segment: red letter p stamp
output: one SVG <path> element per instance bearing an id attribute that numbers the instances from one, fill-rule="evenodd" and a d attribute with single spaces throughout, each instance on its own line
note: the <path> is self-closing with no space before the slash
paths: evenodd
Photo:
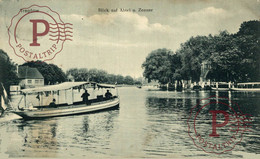
<path id="1" fill-rule="evenodd" d="M 231 101 L 227 98 L 219 97 L 213 97 L 202 99 L 197 105 L 191 109 L 189 118 L 187 122 L 188 124 L 188 133 L 193 141 L 194 145 L 206 152 L 211 153 L 221 154 L 225 152 L 230 151 L 239 143 L 241 142 L 244 132 L 249 130 L 248 128 L 251 121 L 250 115 L 244 114 L 241 112 L 239 106 L 235 103 Z"/>
<path id="2" fill-rule="evenodd" d="M 59 14 L 51 9 L 47 6 L 32 5 L 31 7 L 21 9 L 16 15 L 12 18 L 11 23 L 8 29 L 9 39 L 9 44 L 13 49 L 15 54 L 20 57 L 27 61 L 35 61 L 39 60 L 44 61 L 52 60 L 56 55 L 62 51 L 64 42 L 68 40 L 72 41 L 72 23 L 64 23 L 61 19 Z"/>

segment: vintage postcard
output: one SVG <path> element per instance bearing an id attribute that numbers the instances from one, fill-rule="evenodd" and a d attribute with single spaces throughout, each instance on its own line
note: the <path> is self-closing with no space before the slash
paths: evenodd
<path id="1" fill-rule="evenodd" d="M 92 0 L 0 0 L 0 158 L 66 158 L 70 159 L 93 158 L 205 158 L 260 158 L 260 18 L 260 0 Z"/>

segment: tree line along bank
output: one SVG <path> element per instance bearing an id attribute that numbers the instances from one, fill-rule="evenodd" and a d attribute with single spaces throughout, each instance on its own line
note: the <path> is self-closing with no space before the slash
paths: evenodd
<path id="1" fill-rule="evenodd" d="M 147 81 L 156 80 L 161 84 L 173 84 L 177 82 L 181 83 L 181 81 L 186 80 L 194 82 L 198 82 L 202 80 L 209 80 L 217 82 L 260 82 L 260 47 L 259 43 L 260 39 L 260 21 L 256 20 L 244 22 L 240 25 L 238 33 L 231 34 L 226 31 L 222 31 L 216 35 L 200 36 L 192 37 L 184 43 L 181 44 L 179 49 L 175 52 L 165 48 L 152 51 L 146 58 L 142 65 L 144 77 L 149 80 Z M 203 64 L 206 64 L 207 69 L 202 68 Z"/>
<path id="2" fill-rule="evenodd" d="M 134 78 L 130 76 L 126 76 L 110 74 L 103 70 L 95 69 L 79 68 L 81 69 L 75 68 L 73 68 L 66 71 L 66 73 L 60 68 L 57 65 L 53 64 L 49 64 L 45 62 L 39 61 L 36 61 L 32 62 L 26 62 L 19 66 L 27 66 L 31 68 L 37 68 L 44 78 L 44 85 L 51 85 L 71 80 L 68 78 L 73 77 L 74 82 L 75 81 L 91 81 L 99 83 L 113 84 L 128 85 L 140 85 L 142 80 L 141 78 L 135 79 Z M 8 93 L 11 85 L 18 85 L 20 80 L 18 77 L 17 69 L 18 71 L 18 65 L 11 60 L 8 55 L 4 51 L 0 49 L 0 71 L 1 69 L 0 78 L 0 83 L 4 83 L 3 84 Z"/>

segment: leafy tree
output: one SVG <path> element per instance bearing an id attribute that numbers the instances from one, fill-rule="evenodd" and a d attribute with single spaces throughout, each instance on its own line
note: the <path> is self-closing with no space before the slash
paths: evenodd
<path id="1" fill-rule="evenodd" d="M 209 77 L 214 80 L 219 81 L 226 81 L 226 82 L 230 81 L 234 81 L 240 76 L 238 72 L 237 73 L 237 68 L 240 62 L 241 51 L 239 49 L 236 44 L 236 39 L 232 38 L 234 37 L 227 32 L 225 31 L 223 32 L 222 32 L 218 35 L 214 36 L 214 44 L 212 44 L 214 47 L 210 56 L 208 60 L 207 60 L 211 66 L 211 69 L 209 73 Z"/>
<path id="2" fill-rule="evenodd" d="M 135 81 L 134 84 L 137 85 L 142 85 L 142 82 L 138 81 Z"/>
<path id="3" fill-rule="evenodd" d="M 260 37 L 259 38 L 260 34 L 260 30 L 259 25 L 260 27 L 260 21 L 258 20 L 250 20 L 252 21 L 243 22 L 240 26 L 239 31 L 237 33 L 238 36 L 244 35 L 249 36 L 254 36 L 254 37 L 259 39 Z"/>
<path id="4" fill-rule="evenodd" d="M 99 83 L 107 83 L 107 77 L 106 79 L 107 75 L 107 72 L 103 70 L 94 69 L 90 69 L 88 73 L 89 79 L 91 81 L 93 81 Z"/>
<path id="5" fill-rule="evenodd" d="M 83 68 L 79 69 L 75 68 L 71 68 L 73 69 L 69 69 L 66 73 L 67 77 L 68 75 L 72 75 L 73 76 L 75 81 L 87 81 L 88 79 L 88 69 Z"/>
<path id="6" fill-rule="evenodd" d="M 206 60 L 208 59 L 212 52 L 212 37 L 211 34 L 208 38 L 207 36 L 202 36 L 192 37 L 186 42 L 182 44 L 179 50 L 177 50 L 176 54 L 180 56 L 181 60 L 181 69 L 180 69 L 176 72 L 175 76 L 179 78 L 181 77 L 186 80 L 192 79 L 194 81 L 199 81 L 200 79 L 201 67 L 201 63 Z"/>
<path id="7" fill-rule="evenodd" d="M 165 49 L 158 49 L 153 51 L 146 57 L 146 58 L 145 62 L 142 64 L 142 68 L 144 68 L 144 74 L 143 72 L 144 77 L 148 79 L 149 83 L 152 80 L 158 80 L 160 83 L 165 84 L 169 82 L 171 82 L 173 75 L 172 68 L 171 57 L 173 54 L 173 52 L 169 50 Z"/>
<path id="8" fill-rule="evenodd" d="M 0 49 L 0 83 L 4 83 L 3 84 L 8 94 L 10 91 L 10 85 L 17 85 L 19 81 L 18 78 L 16 71 L 16 64 L 13 63 L 10 59 L 8 55 L 4 51 Z"/>
<path id="9" fill-rule="evenodd" d="M 260 39 L 260 21 L 255 20 L 242 23 L 238 32 L 234 34 L 230 34 L 226 31 L 222 31 L 217 35 L 200 36 L 192 37 L 184 43 L 181 46 L 174 55 L 170 50 L 164 49 L 159 49 L 154 51 L 148 55 L 145 61 L 142 65 L 144 72 L 143 74 L 149 81 L 156 80 L 163 84 L 176 80 L 180 81 L 182 79 L 187 80 L 191 79 L 194 81 L 200 81 L 201 67 L 202 62 L 207 62 L 210 66 L 210 70 L 207 77 L 216 81 L 232 81 L 237 82 L 256 81 L 260 81 L 260 47 L 259 43 Z"/>
<path id="10" fill-rule="evenodd" d="M 98 70 L 97 73 L 98 82 L 101 83 L 108 83 L 108 78 L 107 80 L 108 73 L 106 71 L 102 70 Z"/>
<path id="11" fill-rule="evenodd" d="M 260 81 L 260 47 L 259 43 L 260 37 L 260 21 L 250 21 L 242 23 L 240 27 L 239 32 L 233 35 L 226 32 L 222 32 L 214 37 L 214 44 L 213 42 L 214 49 L 209 59 L 211 65 L 211 69 L 209 77 L 218 81 L 232 81 L 239 82 L 256 81 Z"/>
<path id="12" fill-rule="evenodd" d="M 237 45 L 239 49 L 240 49 L 242 53 L 241 58 L 241 63 L 240 61 L 241 66 L 239 70 L 240 74 L 242 78 L 238 80 L 241 81 L 260 81 L 260 43 L 259 45 L 260 39 L 260 21 L 258 20 L 252 20 L 254 21 L 250 21 L 244 22 L 242 23 L 238 32 L 234 36 L 237 40 Z"/>
<path id="13" fill-rule="evenodd" d="M 67 71 L 66 76 L 71 75 L 74 77 L 75 81 L 91 81 L 99 83 L 116 84 L 126 84 L 131 85 L 135 84 L 136 81 L 130 76 L 127 76 L 125 77 L 121 75 L 117 75 L 109 74 L 105 71 L 103 70 L 94 69 L 80 68 L 81 69 L 76 68 L 72 68 Z"/>
<path id="14" fill-rule="evenodd" d="M 129 85 L 133 85 L 134 83 L 134 79 L 130 76 L 126 76 L 124 79 L 124 83 Z"/>
<path id="15" fill-rule="evenodd" d="M 109 84 L 113 84 L 117 83 L 116 76 L 116 75 L 111 74 L 107 74 L 107 83 Z"/>
<path id="16" fill-rule="evenodd" d="M 117 84 L 124 84 L 124 77 L 121 75 L 116 75 L 116 78 Z"/>

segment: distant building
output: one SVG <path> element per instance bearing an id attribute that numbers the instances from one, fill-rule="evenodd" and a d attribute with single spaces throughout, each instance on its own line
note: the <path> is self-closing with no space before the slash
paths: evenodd
<path id="1" fill-rule="evenodd" d="M 70 73 L 67 77 L 68 81 L 73 82 L 75 81 L 74 76 L 73 77 Z"/>
<path id="2" fill-rule="evenodd" d="M 19 66 L 18 71 L 18 77 L 20 80 L 19 84 L 22 89 L 27 88 L 32 88 L 37 87 L 44 86 L 44 78 L 40 72 L 39 72 L 37 68 L 33 68 L 26 66 Z"/>

